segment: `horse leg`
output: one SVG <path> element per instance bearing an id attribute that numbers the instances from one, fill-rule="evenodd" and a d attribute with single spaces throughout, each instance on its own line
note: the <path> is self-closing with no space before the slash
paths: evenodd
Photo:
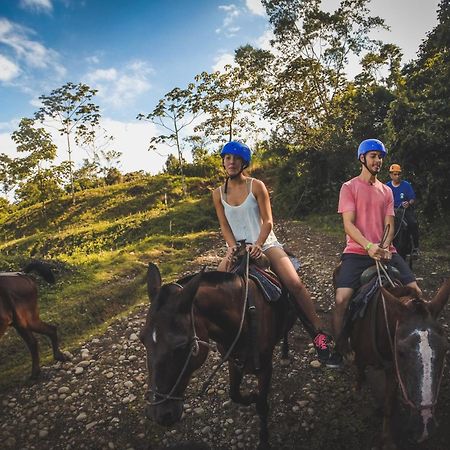
<path id="1" fill-rule="evenodd" d="M 40 371 L 38 345 L 37 341 L 35 337 L 31 331 L 23 327 L 15 326 L 18 333 L 22 338 L 25 342 L 31 354 L 32 364 L 31 379 L 36 379 L 39 377 Z"/>
<path id="2" fill-rule="evenodd" d="M 385 390 L 384 411 L 383 420 L 382 443 L 382 449 L 395 449 L 397 448 L 392 438 L 391 425 L 391 419 L 393 408 L 394 402 L 396 398 L 397 392 L 397 383 L 394 372 L 391 370 L 386 370 L 385 373 L 386 382 Z"/>
<path id="3" fill-rule="evenodd" d="M 251 404 L 256 402 L 258 397 L 255 393 L 251 393 L 246 395 L 242 395 L 240 391 L 240 387 L 243 377 L 243 371 L 237 367 L 233 362 L 229 362 L 229 383 L 230 393 L 229 393 L 231 400 L 237 403 L 247 406 Z"/>
<path id="4" fill-rule="evenodd" d="M 272 363 L 271 361 L 259 375 L 258 373 L 258 397 L 256 403 L 257 412 L 260 420 L 259 442 L 258 449 L 265 449 L 270 448 L 269 443 L 268 420 L 269 405 L 268 402 L 268 396 L 271 384 L 272 374 Z"/>
<path id="5" fill-rule="evenodd" d="M 289 354 L 289 345 L 288 336 L 289 330 L 285 330 L 282 343 L 282 354 L 281 356 L 282 360 L 288 360 Z"/>
<path id="6" fill-rule="evenodd" d="M 67 357 L 61 352 L 59 348 L 57 334 L 57 330 L 56 326 L 50 325 L 38 319 L 30 323 L 29 326 L 32 331 L 45 335 L 51 340 L 53 355 L 55 360 L 60 361 L 66 361 Z"/>

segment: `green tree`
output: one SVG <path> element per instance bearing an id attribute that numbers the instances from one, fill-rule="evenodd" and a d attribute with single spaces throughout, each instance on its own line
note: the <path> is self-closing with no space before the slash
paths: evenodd
<path id="1" fill-rule="evenodd" d="M 206 119 L 194 128 L 194 132 L 199 132 L 217 142 L 230 141 L 236 138 L 261 131 L 256 122 L 259 93 L 255 88 L 255 79 L 249 77 L 245 67 L 227 65 L 222 72 L 218 71 L 211 73 L 203 72 L 195 77 L 197 84 L 194 109 L 205 113 Z"/>
<path id="2" fill-rule="evenodd" d="M 371 31 L 385 25 L 380 17 L 370 17 L 367 5 L 370 0 L 342 0 L 334 13 L 321 10 L 321 0 L 263 0 L 275 36 L 273 41 L 276 71 L 274 78 L 272 90 L 266 106 L 266 115 L 277 123 L 277 132 L 289 143 L 302 145 L 307 141 L 312 141 L 309 145 L 317 144 L 316 130 L 323 128 L 332 120 L 335 113 L 335 103 L 346 88 L 348 83 L 346 68 L 351 55 L 360 56 L 363 52 L 374 51 L 382 44 L 370 38 Z"/>
<path id="3" fill-rule="evenodd" d="M 184 130 L 197 118 L 200 112 L 192 110 L 195 100 L 193 91 L 194 85 L 190 84 L 187 89 L 181 89 L 177 87 L 173 89 L 165 95 L 163 99 L 160 99 L 157 105 L 152 112 L 146 115 L 140 113 L 137 117 L 138 120 L 144 120 L 155 124 L 164 132 L 151 138 L 149 146 L 149 151 L 156 151 L 159 144 L 165 144 L 176 149 L 178 161 L 178 168 L 181 176 L 184 195 L 186 195 L 186 184 L 183 169 L 184 164 L 182 135 Z"/>
<path id="4" fill-rule="evenodd" d="M 95 139 L 95 130 L 100 118 L 99 107 L 92 100 L 97 91 L 82 83 L 76 84 L 69 82 L 61 87 L 52 91 L 49 95 L 43 95 L 38 98 L 41 100 L 42 106 L 35 115 L 37 119 L 51 127 L 56 128 L 61 135 L 66 137 L 69 166 L 70 168 L 70 189 L 72 197 L 72 202 L 75 203 L 75 195 L 73 170 L 72 145 L 72 136 L 74 136 L 76 142 L 88 142 Z"/>
<path id="5" fill-rule="evenodd" d="M 53 142 L 50 134 L 43 128 L 36 128 L 34 119 L 24 118 L 20 122 L 18 130 L 12 133 L 12 139 L 16 144 L 18 153 L 28 153 L 28 156 L 16 158 L 10 161 L 9 169 L 15 183 L 18 187 L 15 193 L 16 198 L 23 202 L 30 204 L 41 202 L 44 214 L 46 201 L 59 195 L 62 191 L 60 186 L 65 175 L 67 175 L 68 164 L 55 165 L 53 162 L 56 157 L 57 147 Z"/>
<path id="6" fill-rule="evenodd" d="M 449 0 L 442 0 L 438 10 L 438 25 L 431 31 L 419 50 L 417 59 L 404 68 L 405 85 L 391 109 L 389 118 L 391 147 L 393 160 L 401 164 L 420 197 L 420 204 L 427 218 L 445 217 L 450 209 L 450 187 L 447 176 L 450 172 L 450 161 L 448 157 L 448 145 L 450 138 L 450 11 Z"/>

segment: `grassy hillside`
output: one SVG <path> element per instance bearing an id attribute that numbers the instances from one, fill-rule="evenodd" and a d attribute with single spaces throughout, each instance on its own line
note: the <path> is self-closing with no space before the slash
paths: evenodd
<path id="1" fill-rule="evenodd" d="M 45 215 L 40 205 L 18 210 L 12 213 L 0 216 L 0 271 L 17 270 L 32 258 L 51 260 L 55 265 L 57 282 L 53 287 L 39 281 L 41 319 L 58 325 L 64 349 L 73 348 L 88 336 L 102 331 L 114 317 L 127 312 L 140 302 L 145 300 L 144 281 L 145 265 L 152 260 L 159 264 L 165 278 L 175 278 L 197 248 L 204 246 L 210 236 L 218 227 L 210 196 L 211 181 L 198 178 L 187 178 L 188 198 L 182 198 L 181 180 L 177 177 L 161 175 L 113 186 L 84 191 L 78 194 L 74 206 L 69 197 L 48 204 Z M 12 329 L 0 340 L 0 387 L 30 374 L 30 358 L 25 346 Z M 50 349 L 46 338 L 39 340 L 43 358 L 49 358 Z"/>

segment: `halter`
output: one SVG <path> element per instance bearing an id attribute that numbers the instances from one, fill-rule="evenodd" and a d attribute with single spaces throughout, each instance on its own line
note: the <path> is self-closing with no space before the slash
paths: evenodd
<path id="1" fill-rule="evenodd" d="M 170 390 L 168 394 L 164 394 L 157 391 L 157 389 L 153 390 L 149 387 L 146 394 L 147 403 L 151 406 L 159 405 L 169 400 L 183 401 L 185 397 L 177 397 L 173 395 L 186 371 L 192 356 L 197 356 L 199 352 L 199 343 L 209 348 L 212 348 L 211 344 L 200 339 L 197 335 L 195 326 L 194 307 L 194 302 L 192 302 L 190 314 L 193 334 L 190 351 L 178 376 L 173 386 Z M 249 258 L 249 253 L 246 251 L 246 271 L 244 297 L 243 308 L 239 329 L 233 342 L 225 355 L 210 375 L 204 384 L 199 394 L 203 394 L 214 376 L 225 361 L 227 361 L 233 350 L 241 334 L 245 316 L 245 311 L 247 303 L 248 291 L 248 280 Z M 149 400 L 149 393 L 152 393 L 154 397 L 154 401 Z M 174 285 L 182 289 L 184 287 L 177 283 L 171 283 Z M 157 400 L 158 397 L 162 399 Z"/>
<path id="2" fill-rule="evenodd" d="M 442 365 L 441 373 L 439 377 L 439 381 L 435 398 L 435 401 L 430 404 L 422 405 L 417 406 L 413 401 L 411 401 L 408 395 L 407 390 L 400 373 L 398 360 L 397 355 L 397 332 L 399 323 L 397 320 L 394 340 L 394 349 L 395 347 L 394 358 L 397 378 L 401 389 L 402 395 L 402 399 L 405 404 L 409 406 L 413 409 L 419 411 L 430 409 L 433 411 L 438 399 L 439 395 L 440 387 L 443 375 L 444 365 Z"/>
<path id="3" fill-rule="evenodd" d="M 157 391 L 158 390 L 153 390 L 149 387 L 147 391 L 146 400 L 150 406 L 155 406 L 164 403 L 165 401 L 172 400 L 182 401 L 184 397 L 176 397 L 172 395 L 175 391 L 179 384 L 188 366 L 192 356 L 197 356 L 199 352 L 200 348 L 199 344 L 204 345 L 211 349 L 211 345 L 207 342 L 200 339 L 197 335 L 195 325 L 195 320 L 193 311 L 194 303 L 192 302 L 190 314 L 193 333 L 190 346 L 190 351 L 186 359 L 178 377 L 176 381 L 168 394 L 164 394 Z M 153 394 L 155 401 L 151 401 L 148 397 L 149 392 Z M 177 283 L 171 283 L 174 285 L 182 289 L 184 287 Z M 162 400 L 156 400 L 159 396 Z"/>
<path id="4" fill-rule="evenodd" d="M 401 375 L 397 355 L 397 333 L 399 325 L 399 321 L 397 321 L 393 338 L 389 326 L 386 302 L 382 290 L 380 289 L 384 314 L 385 323 L 389 342 L 394 361 L 395 370 L 398 382 L 400 386 L 402 394 L 402 401 L 413 409 L 419 411 L 427 409 L 434 409 L 435 405 L 436 405 L 442 379 L 443 371 L 444 367 L 442 367 L 437 391 L 436 400 L 431 404 L 417 406 L 414 402 L 411 401 L 408 395 L 406 387 Z M 381 273 L 382 271 L 385 276 L 393 288 L 395 284 L 389 276 L 385 267 L 378 261 L 376 261 L 376 265 L 378 274 L 378 281 L 381 288 L 382 286 Z M 381 246 L 383 244 L 386 238 L 389 230 L 389 225 L 387 225 L 384 231 L 383 237 L 380 243 Z M 381 359 L 383 359 L 376 348 L 376 341 L 373 339 L 375 350 Z"/>

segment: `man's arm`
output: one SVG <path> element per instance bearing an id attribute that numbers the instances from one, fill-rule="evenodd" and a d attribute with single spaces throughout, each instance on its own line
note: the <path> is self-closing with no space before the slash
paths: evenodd
<path id="1" fill-rule="evenodd" d="M 376 260 L 385 259 L 390 259 L 391 257 L 390 252 L 380 247 L 378 243 L 373 243 L 366 238 L 359 229 L 355 226 L 355 218 L 356 216 L 354 211 L 348 211 L 342 213 L 344 228 L 346 234 L 348 235 L 363 248 L 365 249 L 370 257 Z"/>

